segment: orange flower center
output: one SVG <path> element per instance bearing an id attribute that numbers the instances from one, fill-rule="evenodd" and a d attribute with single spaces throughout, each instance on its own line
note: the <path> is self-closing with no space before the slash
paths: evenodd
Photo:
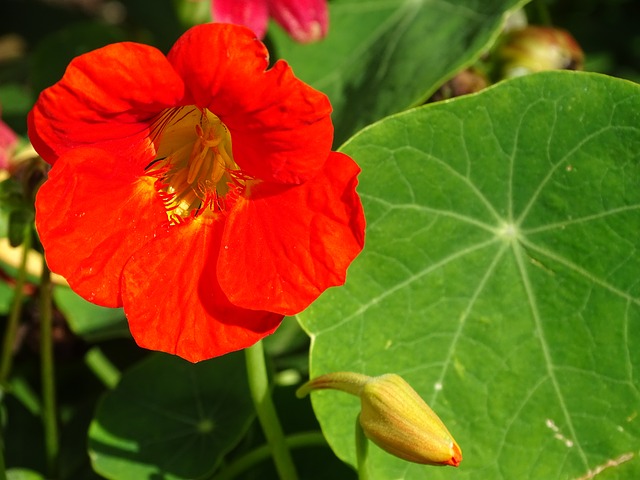
<path id="1" fill-rule="evenodd" d="M 152 126 L 152 140 L 156 147 L 156 157 L 145 169 L 147 175 L 156 178 L 155 187 L 166 208 L 168 218 L 172 224 L 182 223 L 185 219 L 202 215 L 214 216 L 228 207 L 225 201 L 243 192 L 250 178 L 243 174 L 233 158 L 230 133 L 224 123 L 209 110 L 189 106 L 164 110 Z"/>

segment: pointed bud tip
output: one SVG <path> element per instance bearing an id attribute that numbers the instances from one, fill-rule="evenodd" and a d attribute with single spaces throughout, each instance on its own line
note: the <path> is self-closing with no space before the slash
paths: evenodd
<path id="1" fill-rule="evenodd" d="M 454 442 L 452 446 L 452 457 L 444 464 L 449 465 L 454 467 L 458 467 L 461 462 L 463 458 L 462 453 L 458 445 Z"/>

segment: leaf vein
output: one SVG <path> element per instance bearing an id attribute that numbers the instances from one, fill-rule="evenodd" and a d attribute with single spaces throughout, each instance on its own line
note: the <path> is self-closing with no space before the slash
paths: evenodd
<path id="1" fill-rule="evenodd" d="M 537 307 L 537 302 L 525 263 L 524 256 L 521 247 L 517 243 L 513 243 L 513 251 L 526 295 L 529 301 L 529 305 L 543 355 L 548 376 L 551 382 L 571 436 L 571 438 L 577 448 L 581 459 L 587 469 L 589 468 L 588 459 L 578 440 L 571 416 L 569 412 L 559 383 L 555 373 L 555 367 L 549 346 L 547 342 L 540 313 Z"/>
<path id="2" fill-rule="evenodd" d="M 494 272 L 497 265 L 507 249 L 508 244 L 504 243 L 498 251 L 489 265 L 468 302 L 467 306 L 461 314 L 456 331 L 455 331 L 439 376 L 435 383 L 442 384 L 445 376 L 452 362 L 455 350 L 467 320 L 480 294 L 484 289 L 492 273 Z M 438 395 L 441 390 L 435 390 L 432 395 L 430 403 L 432 406 L 435 405 Z"/>
<path id="3" fill-rule="evenodd" d="M 362 305 L 355 311 L 340 321 L 335 323 L 328 328 L 318 332 L 318 335 L 325 334 L 337 329 L 357 317 L 363 314 L 370 308 L 378 304 L 387 297 L 392 295 L 398 291 L 409 286 L 414 282 L 456 260 L 496 243 L 497 238 L 492 238 L 488 240 L 468 247 L 460 250 L 427 267 L 395 285 L 386 289 L 382 292 L 372 298 L 366 303 Z"/>

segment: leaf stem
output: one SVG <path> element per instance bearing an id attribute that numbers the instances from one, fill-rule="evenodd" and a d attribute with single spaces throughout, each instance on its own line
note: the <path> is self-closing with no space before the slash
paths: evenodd
<path id="1" fill-rule="evenodd" d="M 42 414 L 44 430 L 46 463 L 50 478 L 56 478 L 57 463 L 59 448 L 56 409 L 55 378 L 54 366 L 52 326 L 53 320 L 52 307 L 51 276 L 49 268 L 43 258 L 43 264 L 40 287 L 40 302 L 41 370 L 41 377 L 43 401 L 43 409 Z"/>
<path id="2" fill-rule="evenodd" d="M 2 437 L 0 431 L 0 480 L 7 480 L 6 468 L 4 458 L 4 441 Z"/>
<path id="3" fill-rule="evenodd" d="M 359 480 L 368 480 L 368 476 L 369 478 L 366 461 L 368 450 L 368 440 L 360 423 L 360 417 L 359 413 L 356 419 L 355 439 L 357 462 L 358 476 Z"/>
<path id="4" fill-rule="evenodd" d="M 263 445 L 236 459 L 210 480 L 230 480 L 245 472 L 257 464 L 267 459 L 271 454 L 271 447 L 268 445 Z M 285 443 L 289 449 L 305 447 L 323 446 L 327 446 L 326 440 L 322 433 L 318 431 L 302 432 L 289 435 L 285 437 Z"/>
<path id="5" fill-rule="evenodd" d="M 85 363 L 105 386 L 109 389 L 113 389 L 118 383 L 122 374 L 118 369 L 102 351 L 99 347 L 96 346 L 90 349 L 85 356 Z"/>
<path id="6" fill-rule="evenodd" d="M 12 367 L 15 343 L 19 324 L 22 312 L 24 293 L 24 287 L 26 279 L 26 268 L 28 255 L 31 249 L 31 239 L 32 237 L 31 224 L 28 224 L 25 228 L 24 240 L 22 246 L 22 254 L 16 278 L 11 308 L 5 331 L 2 353 L 2 357 L 0 363 L 0 385 L 4 385 L 8 380 Z"/>
<path id="7" fill-rule="evenodd" d="M 537 14 L 539 18 L 540 25 L 551 26 L 552 24 L 551 16 L 549 10 L 549 9 L 545 0 L 539 0 L 535 2 L 537 10 Z"/>
<path id="8" fill-rule="evenodd" d="M 245 350 L 245 356 L 250 390 L 259 421 L 268 443 L 277 470 L 281 480 L 297 480 L 298 476 L 290 452 L 286 443 L 283 431 L 271 398 L 263 345 L 261 341 Z"/>

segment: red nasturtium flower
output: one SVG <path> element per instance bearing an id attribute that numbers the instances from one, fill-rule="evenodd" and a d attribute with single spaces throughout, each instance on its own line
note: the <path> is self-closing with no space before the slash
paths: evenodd
<path id="1" fill-rule="evenodd" d="M 123 306 L 134 338 L 140 346 L 172 353 L 194 362 L 249 346 L 275 330 L 284 316 L 302 311 L 328 287 L 343 283 L 348 266 L 364 246 L 364 218 L 356 187 L 359 168 L 348 156 L 331 151 L 333 131 L 328 98 L 296 78 L 287 64 L 280 60 L 268 70 L 268 54 L 263 44 L 246 27 L 210 23 L 189 29 L 166 55 L 149 46 L 129 42 L 110 45 L 75 58 L 60 81 L 43 92 L 29 116 L 29 134 L 35 148 L 52 167 L 36 198 L 36 224 L 51 270 L 64 276 L 76 292 L 93 303 L 112 307 Z"/>

